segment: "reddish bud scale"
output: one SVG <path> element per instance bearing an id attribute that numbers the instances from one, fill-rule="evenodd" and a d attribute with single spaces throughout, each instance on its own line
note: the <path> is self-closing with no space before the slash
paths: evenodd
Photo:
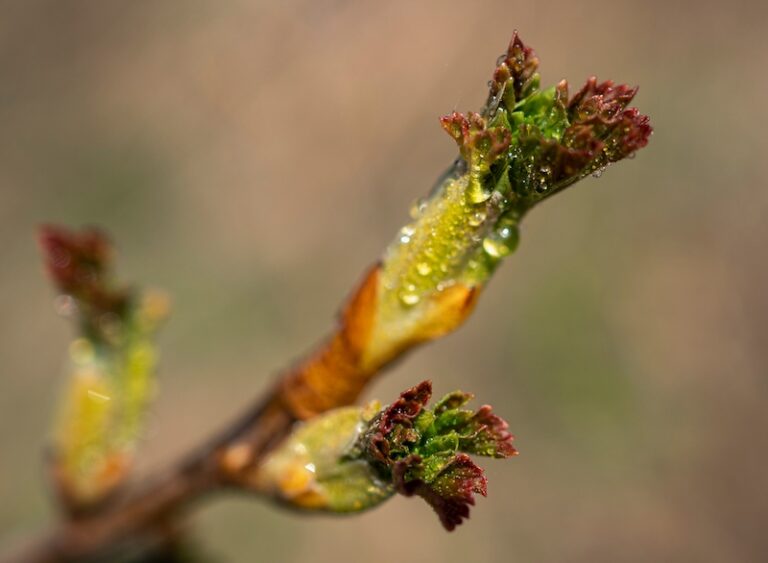
<path id="1" fill-rule="evenodd" d="M 86 315 L 91 314 L 97 316 L 107 313 L 112 313 L 122 317 L 126 313 L 130 299 L 130 294 L 127 290 L 110 287 L 111 264 L 113 257 L 113 249 L 106 235 L 97 228 L 86 228 L 79 232 L 55 226 L 43 226 L 40 231 L 39 240 L 48 274 L 59 291 L 75 298 L 85 310 Z"/>

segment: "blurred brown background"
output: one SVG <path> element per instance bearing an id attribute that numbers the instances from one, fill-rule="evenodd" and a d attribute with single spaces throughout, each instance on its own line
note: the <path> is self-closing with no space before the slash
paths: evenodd
<path id="1" fill-rule="evenodd" d="M 427 1 L 81 1 L 25 0 L 0 3 L 0 535 L 0 549 L 17 543 L 53 519 L 43 483 L 41 451 L 62 377 L 70 326 L 55 315 L 33 237 L 43 221 L 100 224 L 112 233 L 121 250 L 119 269 L 124 278 L 169 289 L 175 299 L 174 317 L 163 333 L 162 387 L 143 450 L 143 471 L 162 465 L 226 421 L 263 389 L 278 370 L 324 335 L 343 296 L 407 218 L 410 201 L 425 192 L 456 152 L 436 118 L 452 110 L 479 109 L 494 62 L 516 28 L 540 56 L 545 85 L 565 77 L 577 88 L 589 74 L 642 85 L 636 102 L 657 130 L 646 150 L 538 208 L 525 223 L 521 248 L 498 273 L 469 323 L 461 331 L 415 354 L 371 388 L 370 395 L 389 400 L 397 391 L 429 376 L 439 393 L 463 386 L 509 418 L 522 456 L 505 463 L 489 461 L 490 498 L 480 500 L 468 525 L 446 535 L 426 504 L 400 497 L 363 516 L 340 519 L 296 516 L 249 498 L 219 498 L 191 519 L 203 546 L 224 561 L 508 561 L 531 562 L 764 561 L 768 555 L 768 439 L 768 297 L 766 160 L 768 12 L 761 2 L 641 2 Z"/>

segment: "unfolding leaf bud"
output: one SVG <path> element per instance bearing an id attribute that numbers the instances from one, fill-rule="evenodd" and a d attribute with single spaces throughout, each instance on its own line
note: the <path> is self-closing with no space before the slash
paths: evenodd
<path id="1" fill-rule="evenodd" d="M 506 423 L 486 405 L 475 411 L 462 408 L 473 396 L 459 391 L 447 395 L 430 409 L 425 407 L 431 396 L 431 383 L 426 381 L 401 394 L 397 401 L 377 412 L 376 404 L 366 408 L 348 407 L 330 411 L 304 423 L 275 451 L 270 455 L 258 471 L 255 483 L 260 490 L 268 492 L 285 504 L 298 508 L 337 513 L 357 512 L 374 507 L 396 493 L 420 496 L 432 506 L 446 529 L 451 530 L 469 516 L 469 506 L 474 504 L 474 495 L 487 493 L 487 483 L 483 472 L 467 454 L 503 458 L 516 455 Z"/>

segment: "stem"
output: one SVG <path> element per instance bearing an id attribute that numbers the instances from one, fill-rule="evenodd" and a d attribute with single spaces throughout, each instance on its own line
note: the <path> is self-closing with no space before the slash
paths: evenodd
<path id="1" fill-rule="evenodd" d="M 125 494 L 99 511 L 59 525 L 21 552 L 4 559 L 3 563 L 56 563 L 83 560 L 105 555 L 134 538 L 148 538 L 159 525 L 176 518 L 192 503 L 215 491 L 221 490 L 230 483 L 227 473 L 228 466 L 223 461 L 229 448 L 235 446 L 248 448 L 248 466 L 255 465 L 263 458 L 264 454 L 288 433 L 296 419 L 280 400 L 278 391 L 272 391 L 266 399 L 247 411 L 243 416 L 214 439 L 193 451 L 191 455 L 160 477 L 148 480 L 147 484 Z"/>

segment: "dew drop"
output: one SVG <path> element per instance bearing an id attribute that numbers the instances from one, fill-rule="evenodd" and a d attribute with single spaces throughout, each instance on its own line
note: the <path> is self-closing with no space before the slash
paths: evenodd
<path id="1" fill-rule="evenodd" d="M 468 192 L 468 196 L 470 201 L 475 204 L 484 202 L 488 200 L 492 195 L 492 191 L 483 189 L 482 185 L 480 185 L 480 182 L 473 182 Z"/>
<path id="2" fill-rule="evenodd" d="M 402 244 L 408 244 L 411 240 L 411 238 L 415 231 L 411 226 L 405 226 L 400 230 L 399 239 Z"/>
<path id="3" fill-rule="evenodd" d="M 98 326 L 108 338 L 117 338 L 120 334 L 122 328 L 122 324 L 120 318 L 117 314 L 110 312 L 101 315 L 98 319 Z"/>
<path id="4" fill-rule="evenodd" d="M 64 317 L 73 317 L 77 312 L 77 301 L 71 296 L 66 294 L 62 294 L 55 297 L 54 302 L 54 308 L 57 314 Z"/>
<path id="5" fill-rule="evenodd" d="M 301 455 L 306 454 L 307 450 L 306 446 L 302 443 L 296 443 L 293 448 L 293 452 L 298 455 Z"/>
<path id="6" fill-rule="evenodd" d="M 79 338 L 70 343 L 69 352 L 72 361 L 78 364 L 85 364 L 93 361 L 95 353 L 94 348 L 90 341 L 84 338 Z"/>
<path id="7" fill-rule="evenodd" d="M 110 396 L 100 393 L 91 389 L 90 388 L 87 392 L 88 397 L 91 399 L 101 403 L 105 403 L 111 400 Z"/>
<path id="8" fill-rule="evenodd" d="M 494 258 L 501 258 L 507 256 L 516 249 L 519 241 L 519 232 L 517 226 L 513 224 L 501 225 L 498 230 L 487 237 L 483 241 L 483 249 L 488 255 Z"/>
<path id="9" fill-rule="evenodd" d="M 416 265 L 416 269 L 419 275 L 424 276 L 428 276 L 432 271 L 432 269 L 428 262 L 420 262 Z"/>
<path id="10" fill-rule="evenodd" d="M 414 292 L 408 291 L 404 291 L 399 294 L 399 298 L 402 304 L 409 307 L 416 305 L 420 300 L 419 295 Z"/>
<path id="11" fill-rule="evenodd" d="M 483 211 L 476 211 L 470 215 L 468 221 L 469 225 L 473 227 L 477 227 L 481 225 L 486 218 L 487 214 Z"/>
<path id="12" fill-rule="evenodd" d="M 486 253 L 490 256 L 496 258 L 500 258 L 510 253 L 506 248 L 503 243 L 489 236 L 484 239 L 483 244 L 483 248 Z"/>
<path id="13" fill-rule="evenodd" d="M 410 215 L 412 219 L 417 219 L 421 217 L 426 209 L 427 203 L 425 199 L 421 198 L 415 200 L 412 205 L 410 209 Z"/>
<path id="14" fill-rule="evenodd" d="M 52 264 L 55 268 L 62 269 L 66 268 L 70 265 L 72 257 L 69 252 L 59 248 L 53 248 L 50 252 L 50 259 Z"/>

